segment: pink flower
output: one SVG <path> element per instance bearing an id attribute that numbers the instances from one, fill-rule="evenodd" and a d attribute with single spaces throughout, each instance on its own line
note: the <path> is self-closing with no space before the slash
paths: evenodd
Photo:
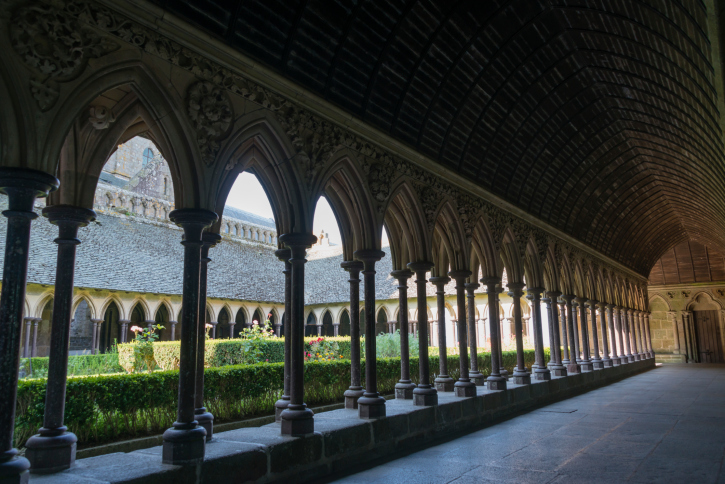
<path id="1" fill-rule="evenodd" d="M 143 329 L 141 327 L 137 326 L 132 326 L 130 329 L 131 331 L 135 333 L 143 331 Z"/>
<path id="2" fill-rule="evenodd" d="M 252 324 L 254 325 L 258 325 L 258 321 L 257 320 L 253 320 Z"/>
<path id="3" fill-rule="evenodd" d="M 206 330 L 207 329 L 211 329 L 213 326 L 211 324 L 207 323 L 205 325 Z"/>

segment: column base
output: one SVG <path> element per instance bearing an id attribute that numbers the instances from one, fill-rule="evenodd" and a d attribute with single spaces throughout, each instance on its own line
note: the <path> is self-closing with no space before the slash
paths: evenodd
<path id="1" fill-rule="evenodd" d="M 11 449 L 0 454 L 0 484 L 27 484 L 29 481 L 29 474 L 30 462 L 24 457 L 17 456 L 18 452 L 17 449 Z"/>
<path id="2" fill-rule="evenodd" d="M 581 374 L 581 366 L 575 363 L 569 363 L 571 364 L 566 365 L 566 370 L 568 374 L 569 375 Z"/>
<path id="3" fill-rule="evenodd" d="M 435 387 L 438 392 L 454 392 L 454 387 L 455 381 L 451 378 L 446 375 L 440 376 L 434 380 Z"/>
<path id="4" fill-rule="evenodd" d="M 188 465 L 197 464 L 203 461 L 205 453 L 206 431 L 203 427 L 196 425 L 195 427 L 188 429 L 169 428 L 163 433 L 162 463 L 174 465 Z"/>
<path id="5" fill-rule="evenodd" d="M 419 386 L 413 390 L 413 396 L 414 406 L 433 406 L 438 404 L 438 395 L 436 390 L 427 384 L 425 387 Z"/>
<path id="6" fill-rule="evenodd" d="M 563 377 L 567 376 L 568 373 L 566 368 L 562 365 L 553 365 L 550 370 L 553 376 L 556 377 Z"/>
<path id="7" fill-rule="evenodd" d="M 410 381 L 406 382 L 399 381 L 395 386 L 395 398 L 398 399 L 409 400 L 413 399 L 413 391 L 416 387 L 416 385 Z"/>
<path id="8" fill-rule="evenodd" d="M 481 372 L 475 371 L 477 372 L 470 372 L 469 375 L 470 380 L 477 386 L 484 386 L 485 384 L 486 379 L 483 374 L 479 373 Z"/>
<path id="9" fill-rule="evenodd" d="M 513 374 L 513 384 L 525 385 L 531 383 L 531 375 L 527 372 L 516 369 Z"/>
<path id="10" fill-rule="evenodd" d="M 359 418 L 364 419 L 376 419 L 386 417 L 386 407 L 385 403 L 386 401 L 383 397 L 377 396 L 363 396 L 358 401 Z"/>
<path id="11" fill-rule="evenodd" d="M 602 360 L 603 366 L 605 368 L 612 368 L 613 366 L 613 362 L 611 359 L 607 358 Z"/>
<path id="12" fill-rule="evenodd" d="M 284 395 L 282 398 L 275 402 L 275 422 L 281 422 L 281 413 L 286 409 L 289 404 L 289 396 Z"/>
<path id="13" fill-rule="evenodd" d="M 364 390 L 360 387 L 351 387 L 344 393 L 345 401 L 345 409 L 358 409 L 358 401 L 364 394 Z"/>
<path id="14" fill-rule="evenodd" d="M 594 371 L 594 368 L 592 362 L 583 362 L 579 365 L 582 373 L 590 372 Z"/>
<path id="15" fill-rule="evenodd" d="M 627 355 L 627 361 L 628 363 L 632 363 L 636 360 L 635 359 L 634 355 Z"/>
<path id="16" fill-rule="evenodd" d="M 314 432 L 314 412 L 304 404 L 298 405 L 289 404 L 287 408 L 281 413 L 281 432 L 283 435 L 300 436 L 311 434 Z"/>
<path id="17" fill-rule="evenodd" d="M 477 395 L 477 391 L 476 384 L 471 381 L 462 381 L 458 380 L 460 381 L 455 382 L 454 387 L 455 396 L 465 398 L 470 397 L 474 397 Z"/>
<path id="18" fill-rule="evenodd" d="M 551 380 L 551 373 L 549 369 L 545 367 L 541 368 L 538 368 L 534 370 L 533 375 L 535 380 L 546 381 Z"/>
<path id="19" fill-rule="evenodd" d="M 617 357 L 613 358 L 612 359 L 612 364 L 615 368 L 616 367 L 621 365 L 621 360 Z"/>
<path id="20" fill-rule="evenodd" d="M 604 365 L 602 360 L 598 359 L 594 360 L 592 360 L 591 363 L 594 370 L 600 370 L 604 369 Z"/>
<path id="21" fill-rule="evenodd" d="M 211 413 L 207 412 L 205 407 L 201 407 L 203 408 L 196 409 L 194 416 L 200 426 L 204 428 L 207 431 L 206 438 L 207 443 L 212 437 L 213 435 L 213 425 L 214 417 Z"/>
<path id="22" fill-rule="evenodd" d="M 501 368 L 500 371 L 500 376 L 506 379 L 507 381 L 510 377 L 509 373 L 505 368 Z"/>
<path id="23" fill-rule="evenodd" d="M 42 428 L 39 433 L 29 438 L 26 444 L 26 449 L 25 456 L 30 463 L 32 473 L 37 474 L 58 472 L 69 468 L 74 464 L 76 456 L 77 438 L 73 433 L 65 431 L 66 427 L 61 427 L 53 434 L 48 435 L 49 430 Z"/>
<path id="24" fill-rule="evenodd" d="M 490 375 L 487 379 L 487 386 L 488 390 L 495 391 L 501 391 L 507 389 L 507 380 L 502 376 L 495 377 Z"/>
<path id="25" fill-rule="evenodd" d="M 633 360 L 635 361 L 639 361 L 641 360 L 641 356 L 639 354 L 635 354 L 634 356 L 633 354 Z"/>

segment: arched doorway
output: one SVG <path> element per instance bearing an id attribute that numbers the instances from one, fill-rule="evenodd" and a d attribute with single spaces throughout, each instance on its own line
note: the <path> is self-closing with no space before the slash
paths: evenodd
<path id="1" fill-rule="evenodd" d="M 218 319 L 218 323 L 216 329 L 216 338 L 220 339 L 224 338 L 225 339 L 232 337 L 231 331 L 232 327 L 230 325 L 231 318 L 226 308 L 222 308 L 219 315 Z"/>
<path id="2" fill-rule="evenodd" d="M 101 326 L 101 332 L 99 344 L 99 351 L 102 353 L 108 352 L 112 346 L 118 344 L 121 340 L 121 328 L 119 322 L 120 316 L 120 312 L 115 302 L 111 302 L 108 306 L 104 314 L 104 321 Z"/>
<path id="3" fill-rule="evenodd" d="M 135 337 L 135 333 L 130 329 L 134 326 L 137 326 L 143 329 L 147 326 L 145 313 L 143 306 L 138 302 L 133 308 L 131 313 L 130 322 L 128 328 L 126 337 L 126 341 L 131 342 Z"/>
<path id="4" fill-rule="evenodd" d="M 340 317 L 339 336 L 348 336 L 351 334 L 350 319 L 349 311 L 346 309 L 344 309 Z"/>
<path id="5" fill-rule="evenodd" d="M 164 329 L 158 329 L 156 334 L 159 334 L 159 341 L 169 341 L 171 337 L 171 331 L 169 321 L 170 319 L 168 310 L 165 304 L 162 304 L 157 311 L 155 317 L 155 324 L 164 326 Z"/>
<path id="6" fill-rule="evenodd" d="M 691 352 L 694 362 L 701 363 L 725 363 L 725 356 L 723 352 L 722 333 L 722 323 L 720 319 L 721 307 L 708 295 L 704 293 L 697 296 L 688 308 L 693 312 L 689 322 L 689 338 L 688 342 L 691 348 Z"/>
<path id="7" fill-rule="evenodd" d="M 244 308 L 240 308 L 237 312 L 235 319 L 235 324 L 233 329 L 233 333 L 232 337 L 239 337 L 240 333 L 246 326 L 246 313 Z"/>
<path id="8" fill-rule="evenodd" d="M 323 316 L 322 321 L 321 335 L 326 337 L 330 337 L 334 336 L 333 318 L 329 310 L 326 310 Z"/>
<path id="9" fill-rule="evenodd" d="M 380 308 L 377 314 L 375 329 L 375 334 L 378 335 L 382 333 L 389 333 L 388 326 L 388 317 L 386 312 L 384 308 Z"/>
<path id="10" fill-rule="evenodd" d="M 310 313 L 307 318 L 305 328 L 305 336 L 318 336 L 317 329 L 317 321 L 313 312 Z"/>
<path id="11" fill-rule="evenodd" d="M 88 302 L 83 298 L 78 304 L 71 323 L 70 334 L 69 354 L 72 355 L 82 354 L 91 352 L 93 348 L 93 324 L 91 320 L 91 311 Z"/>

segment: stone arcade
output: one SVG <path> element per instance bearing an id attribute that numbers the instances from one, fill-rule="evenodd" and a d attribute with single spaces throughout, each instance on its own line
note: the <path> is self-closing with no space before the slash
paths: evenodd
<path id="1" fill-rule="evenodd" d="M 25 483 L 31 474 L 53 473 L 51 483 L 90 477 L 113 481 L 106 468 L 113 465 L 139 480 L 309 480 L 341 470 L 350 457 L 362 463 L 413 445 L 481 426 L 533 406 L 571 396 L 654 367 L 647 274 L 665 252 L 689 239 L 720 250 L 725 247 L 722 115 L 724 111 L 718 12 L 712 0 L 654 5 L 600 0 L 583 4 L 521 0 L 481 2 L 220 2 L 148 0 L 5 0 L 0 15 L 0 189 L 7 197 L 5 249 L 0 304 L 0 480 Z M 142 196 L 104 194 L 105 203 L 178 225 L 177 298 L 180 361 L 177 417 L 164 434 L 163 446 L 138 455 L 120 454 L 75 463 L 76 436 L 63 425 L 67 362 L 75 299 L 76 252 L 93 228 L 103 167 L 119 146 L 139 136 L 153 143 L 169 165 L 165 173 L 147 152 L 141 165 L 173 188 L 173 211 L 168 189 Z M 285 396 L 275 404 L 280 423 L 212 438 L 212 417 L 203 406 L 203 337 L 208 279 L 230 222 L 221 217 L 232 184 L 241 172 L 255 173 L 269 196 L 276 222 L 261 242 L 274 245 L 284 289 L 285 379 Z M 317 241 L 311 227 L 317 200 L 324 195 L 337 215 L 342 235 L 340 272 L 349 284 L 350 336 L 376 333 L 377 274 L 384 266 L 399 289 L 398 313 L 404 347 L 412 324 L 420 346 L 420 381 L 412 382 L 405 356 L 394 402 L 384 400 L 377 388 L 375 338 L 365 338 L 364 383 L 360 355 L 352 354 L 352 380 L 341 419 L 314 415 L 304 402 L 304 345 L 308 251 Z M 43 427 L 28 441 L 24 457 L 12 446 L 22 328 L 28 341 L 26 287 L 36 199 L 47 198 L 42 214 L 58 231 L 48 354 L 50 359 Z M 511 297 L 511 325 L 518 363 L 510 376 L 502 367 L 500 324 L 490 324 L 491 371 L 485 383 L 475 366 L 476 291 L 485 292 L 487 321 L 500 321 L 502 292 Z M 523 349 L 526 312 L 537 357 L 533 368 L 525 368 Z M 445 356 L 449 345 L 460 350 L 460 377 L 452 380 Z M 429 337 L 440 350 L 440 367 L 432 375 L 427 353 Z M 446 294 L 457 315 L 452 339 L 446 330 Z M 434 289 L 437 325 L 429 325 L 428 291 Z M 699 299 L 686 307 L 712 308 L 713 300 Z M 389 233 L 390 250 L 381 250 L 382 227 Z M 551 362 L 544 361 L 544 344 L 553 348 Z"/>

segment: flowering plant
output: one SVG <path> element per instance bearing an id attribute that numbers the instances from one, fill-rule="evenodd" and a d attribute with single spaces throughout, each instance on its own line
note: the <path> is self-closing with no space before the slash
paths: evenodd
<path id="1" fill-rule="evenodd" d="M 205 327 L 206 340 L 207 339 L 209 339 L 210 335 L 210 331 L 211 331 L 213 327 L 214 326 L 206 322 Z"/>
<path id="2" fill-rule="evenodd" d="M 344 358 L 340 353 L 338 342 L 334 341 L 327 341 L 322 336 L 309 342 L 309 347 L 305 352 L 305 361 L 330 361 Z"/>
<path id="3" fill-rule="evenodd" d="M 134 341 L 131 342 L 134 346 L 134 372 L 140 372 L 145 365 L 148 372 L 152 372 L 156 365 L 154 354 L 153 344 L 159 337 L 157 330 L 165 329 L 163 325 L 154 324 L 144 328 L 134 325 L 130 329 L 135 335 Z"/>
<path id="4" fill-rule="evenodd" d="M 268 320 L 261 326 L 257 320 L 253 320 L 250 328 L 243 328 L 240 332 L 240 337 L 242 341 L 242 351 L 243 355 L 242 360 L 248 364 L 258 363 L 262 361 L 264 355 L 261 346 L 260 341 L 268 339 L 275 338 L 274 332 L 271 328 Z"/>

